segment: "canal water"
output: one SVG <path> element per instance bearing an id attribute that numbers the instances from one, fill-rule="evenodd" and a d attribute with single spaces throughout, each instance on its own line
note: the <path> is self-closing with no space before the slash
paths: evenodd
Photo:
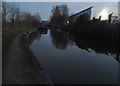
<path id="1" fill-rule="evenodd" d="M 119 76 L 118 78 L 119 73 L 118 71 L 119 62 L 116 58 L 120 56 L 116 54 L 118 52 L 115 46 L 112 47 L 114 48 L 110 48 L 107 43 L 107 45 L 103 44 L 102 46 L 98 46 L 103 43 L 98 43 L 99 45 L 97 45 L 97 42 L 95 44 L 94 41 L 83 40 L 82 38 L 76 38 L 70 37 L 64 33 L 59 30 L 53 29 L 52 29 L 43 33 L 39 32 L 39 30 L 37 34 L 34 34 L 34 36 L 30 43 L 30 48 L 40 64 L 43 68 L 48 74 L 53 82 L 53 83 L 58 84 L 117 84 Z"/>

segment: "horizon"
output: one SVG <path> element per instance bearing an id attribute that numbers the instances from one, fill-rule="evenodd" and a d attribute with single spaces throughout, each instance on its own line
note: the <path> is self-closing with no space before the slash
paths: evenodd
<path id="1" fill-rule="evenodd" d="M 36 2 L 38 3 L 34 2 L 30 3 L 32 2 L 19 2 L 20 9 L 23 11 L 28 11 L 33 14 L 35 13 L 39 13 L 40 17 L 41 15 L 42 20 L 49 20 L 49 18 L 51 15 L 51 11 L 53 6 L 57 5 L 66 4 L 68 7 L 69 11 L 69 15 L 72 14 L 74 14 L 83 10 L 91 6 L 93 6 L 92 14 L 92 18 L 94 16 L 98 18 L 100 15 L 99 15 L 103 9 L 106 9 L 104 8 L 108 9 L 108 13 L 113 12 L 114 12 L 114 16 L 115 15 L 119 14 L 116 12 L 118 12 L 117 9 L 117 4 L 116 2 L 112 3 L 114 2 L 59 2 L 61 3 L 55 2 Z"/>
<path id="2" fill-rule="evenodd" d="M 118 2 L 120 0 L 93 0 L 95 1 L 91 0 L 83 0 L 85 1 L 81 0 L 67 0 L 67 2 Z M 59 0 L 55 1 L 53 0 L 39 0 L 41 1 L 37 0 L 34 0 L 34 2 L 66 2 L 66 0 Z M 3 1 L 10 2 L 33 2 L 33 0 L 19 0 L 21 1 L 15 0 L 5 0 Z"/>
<path id="3" fill-rule="evenodd" d="M 116 2 L 7 2 L 10 3 L 15 3 L 15 5 L 16 5 L 21 8 L 19 9 L 24 12 L 24 11 L 26 12 L 30 12 L 32 14 L 39 13 L 39 16 L 40 14 L 42 20 L 47 21 L 48 21 L 51 15 L 51 11 L 53 6 L 64 4 L 66 4 L 68 7 L 69 11 L 69 15 L 77 13 L 91 6 L 93 6 L 92 15 L 93 18 L 95 16 L 97 18 L 99 17 L 101 12 L 105 9 L 107 9 L 108 13 L 111 14 L 109 13 L 114 12 L 113 16 L 114 14 L 114 16 L 118 16 L 118 3 Z"/>

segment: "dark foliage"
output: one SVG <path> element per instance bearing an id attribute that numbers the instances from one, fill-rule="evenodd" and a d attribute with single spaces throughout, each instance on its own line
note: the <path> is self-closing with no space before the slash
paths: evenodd
<path id="1" fill-rule="evenodd" d="M 102 40 L 110 40 L 119 41 L 120 40 L 119 36 L 120 38 L 120 27 L 119 29 L 120 25 L 120 24 L 110 24 L 104 21 L 94 20 L 95 21 L 90 21 L 86 23 L 82 24 L 74 25 L 69 25 L 68 28 L 69 28 L 68 31 L 69 33 L 75 35 L 79 35 L 81 37 L 85 37 L 93 39 Z"/>

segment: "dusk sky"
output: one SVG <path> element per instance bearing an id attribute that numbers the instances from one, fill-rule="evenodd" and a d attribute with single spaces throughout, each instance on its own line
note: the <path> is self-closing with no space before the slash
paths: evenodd
<path id="1" fill-rule="evenodd" d="M 117 15 L 118 13 L 118 3 L 116 2 L 17 2 L 17 4 L 20 8 L 23 12 L 24 11 L 31 12 L 32 14 L 37 13 L 39 13 L 43 21 L 44 20 L 49 20 L 49 18 L 51 14 L 52 7 L 56 5 L 66 4 L 68 6 L 69 10 L 69 14 L 73 14 L 81 11 L 91 6 L 94 6 L 92 12 L 92 16 L 98 17 L 102 11 L 102 10 L 106 9 L 104 10 L 107 10 L 108 13 L 110 13 L 114 12 L 114 15 Z"/>
<path id="2" fill-rule="evenodd" d="M 12 2 L 118 2 L 120 0 L 33 0 L 35 1 L 31 0 L 5 0 L 3 1 Z"/>

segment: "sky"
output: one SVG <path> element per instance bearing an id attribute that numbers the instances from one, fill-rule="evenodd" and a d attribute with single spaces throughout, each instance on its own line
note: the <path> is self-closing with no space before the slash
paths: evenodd
<path id="1" fill-rule="evenodd" d="M 118 2 L 120 0 L 33 0 L 35 1 L 31 0 L 3 0 L 1 1 L 14 2 Z"/>
<path id="2" fill-rule="evenodd" d="M 108 13 L 114 12 L 114 15 L 117 15 L 118 13 L 118 6 L 117 2 L 16 2 L 17 6 L 19 6 L 21 10 L 21 11 L 25 11 L 30 12 L 33 14 L 35 13 L 39 13 L 43 21 L 44 20 L 49 20 L 49 18 L 51 15 L 51 11 L 53 6 L 57 5 L 66 4 L 68 6 L 69 10 L 69 14 L 73 14 L 81 11 L 91 6 L 93 6 L 92 12 L 92 16 L 99 17 L 101 12 L 104 10 L 107 10 Z"/>

